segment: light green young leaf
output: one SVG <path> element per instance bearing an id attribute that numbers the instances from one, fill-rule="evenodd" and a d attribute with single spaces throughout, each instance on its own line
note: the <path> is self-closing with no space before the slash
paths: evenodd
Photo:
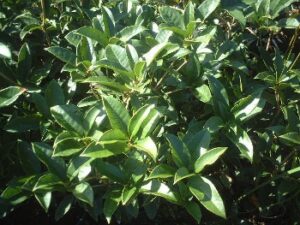
<path id="1" fill-rule="evenodd" d="M 164 6 L 159 8 L 160 15 L 165 23 L 169 26 L 177 27 L 181 29 L 185 29 L 184 21 L 183 16 L 177 9 L 168 6 Z"/>
<path id="2" fill-rule="evenodd" d="M 11 58 L 11 52 L 7 45 L 4 44 L 0 42 L 0 57 L 9 58 Z"/>

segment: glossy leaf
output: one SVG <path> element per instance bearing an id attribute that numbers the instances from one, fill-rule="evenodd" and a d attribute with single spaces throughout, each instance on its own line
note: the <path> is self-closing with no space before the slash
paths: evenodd
<path id="1" fill-rule="evenodd" d="M 11 86 L 4 89 L 0 90 L 0 108 L 9 106 L 10 105 L 16 101 L 20 95 L 24 93 L 27 90 L 20 87 L 15 86 Z"/>
<path id="2" fill-rule="evenodd" d="M 91 206 L 93 206 L 94 198 L 94 193 L 92 188 L 89 183 L 85 182 L 84 182 L 75 186 L 74 190 L 73 191 L 73 195 L 78 199 L 90 205 Z"/>

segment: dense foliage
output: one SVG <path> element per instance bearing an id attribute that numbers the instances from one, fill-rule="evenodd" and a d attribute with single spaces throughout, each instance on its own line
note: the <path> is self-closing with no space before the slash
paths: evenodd
<path id="1" fill-rule="evenodd" d="M 262 221 L 295 224 L 300 220 L 300 190 L 299 174 L 300 168 L 300 92 L 299 3 L 295 0 L 226 0 L 160 1 L 116 0 L 112 1 L 92 0 L 29 0 L 25 1 L 1 0 L 0 8 L 0 218 L 7 217 L 21 205 L 35 198 L 42 208 L 58 220 L 75 208 L 81 207 L 95 220 L 130 222 L 134 218 L 144 219 L 143 215 L 154 221 L 158 216 L 171 217 L 174 221 L 187 214 L 198 223 L 209 224 L 254 224 Z"/>

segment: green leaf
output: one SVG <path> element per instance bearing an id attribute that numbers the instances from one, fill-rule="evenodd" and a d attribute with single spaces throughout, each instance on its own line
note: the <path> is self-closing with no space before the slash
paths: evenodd
<path id="1" fill-rule="evenodd" d="M 133 37 L 141 33 L 146 30 L 146 28 L 142 26 L 132 25 L 133 26 L 128 26 L 124 28 L 119 32 L 115 35 L 118 37 L 119 37 L 122 42 L 127 42 Z"/>
<path id="2" fill-rule="evenodd" d="M 147 67 L 148 66 L 156 59 L 156 58 L 162 50 L 166 47 L 167 43 L 168 42 L 166 42 L 158 44 L 151 48 L 148 52 L 143 55 L 144 60 L 145 59 Z"/>
<path id="3" fill-rule="evenodd" d="M 33 93 L 32 95 L 31 93 L 31 99 L 32 101 L 35 105 L 38 111 L 44 116 L 49 118 L 50 116 L 50 109 L 46 100 L 43 96 L 37 93 Z"/>
<path id="4" fill-rule="evenodd" d="M 185 208 L 190 215 L 195 219 L 198 224 L 200 224 L 202 216 L 201 210 L 198 204 L 192 201 L 188 202 L 187 202 L 184 207 L 185 207 Z"/>
<path id="5" fill-rule="evenodd" d="M 252 162 L 253 158 L 253 145 L 251 140 L 246 131 L 244 130 L 240 127 L 236 125 L 231 125 L 229 129 L 227 131 L 226 136 L 231 140 L 233 144 L 235 144 L 240 151 L 242 156 L 246 158 L 251 162 Z"/>
<path id="6" fill-rule="evenodd" d="M 216 147 L 218 148 L 214 148 L 206 152 L 197 159 L 195 163 L 195 171 L 196 173 L 200 173 L 204 168 L 205 166 L 210 165 L 211 165 L 226 151 L 227 147 Z"/>
<path id="7" fill-rule="evenodd" d="M 141 187 L 140 191 L 143 193 L 148 194 L 149 194 L 161 197 L 172 203 L 178 204 L 181 202 L 177 193 L 172 191 L 170 187 L 163 183 L 157 180 L 152 180 L 150 181 L 149 181 Z"/>
<path id="8" fill-rule="evenodd" d="M 186 167 L 183 167 L 179 168 L 176 172 L 174 177 L 174 181 L 173 183 L 174 185 L 180 181 L 189 177 L 194 176 L 194 174 L 191 174 Z"/>
<path id="9" fill-rule="evenodd" d="M 81 184 L 76 185 L 73 191 L 74 196 L 78 199 L 88 204 L 93 207 L 94 197 L 94 193 L 92 188 L 89 183 L 85 182 L 79 183 Z"/>
<path id="10" fill-rule="evenodd" d="M 279 136 L 279 140 L 283 142 L 283 143 L 287 143 L 289 145 L 300 145 L 300 134 L 296 132 L 289 132 L 285 134 Z"/>
<path id="11" fill-rule="evenodd" d="M 43 143 L 34 143 L 32 144 L 33 150 L 34 152 L 41 162 L 47 167 L 50 172 L 56 175 L 62 179 L 65 179 L 66 177 L 66 171 L 64 163 L 58 159 L 54 158 L 51 157 L 52 153 L 52 148 L 49 146 Z"/>
<path id="12" fill-rule="evenodd" d="M 174 176 L 176 170 L 172 167 L 166 164 L 159 164 L 152 170 L 150 174 L 146 179 L 147 180 L 158 178 L 161 179 L 172 177 Z"/>
<path id="13" fill-rule="evenodd" d="M 204 177 L 199 176 L 195 176 L 191 178 L 190 179 L 188 185 L 189 189 L 191 192 L 199 201 L 205 208 L 216 215 L 221 217 L 225 219 L 226 215 L 224 206 L 223 201 L 214 185 L 211 181 Z"/>
<path id="14" fill-rule="evenodd" d="M 187 147 L 186 146 L 179 138 L 172 134 L 167 134 L 166 137 L 169 143 L 170 144 L 172 157 L 175 163 L 178 167 L 189 167 L 189 165 L 191 161 L 191 155 Z"/>
<path id="15" fill-rule="evenodd" d="M 56 221 L 60 220 L 63 216 L 67 214 L 71 207 L 73 202 L 73 197 L 71 195 L 67 195 L 69 196 L 63 197 L 65 198 L 61 201 L 56 209 L 55 214 L 55 221 Z"/>
<path id="16" fill-rule="evenodd" d="M 15 86 L 11 86 L 4 89 L 0 90 L 0 108 L 8 106 L 15 102 L 21 94 L 23 94 L 26 90 L 26 89 L 19 87 Z"/>
<path id="17" fill-rule="evenodd" d="M 128 131 L 130 135 L 130 138 L 135 137 L 139 130 L 140 130 L 142 123 L 146 120 L 150 113 L 150 111 L 156 106 L 153 104 L 149 105 L 146 105 L 139 109 L 133 116 L 130 120 L 129 123 L 128 127 Z"/>
<path id="18" fill-rule="evenodd" d="M 54 149 L 53 156 L 56 157 L 68 157 L 75 154 L 79 152 L 84 148 L 84 144 L 75 139 L 65 139 L 57 143 L 55 148 Z"/>
<path id="19" fill-rule="evenodd" d="M 264 106 L 266 101 L 261 97 L 263 90 L 258 90 L 253 93 L 245 98 L 240 99 L 234 106 L 231 110 L 235 117 L 237 119 L 244 122 L 252 118 L 263 110 Z"/>
<path id="20" fill-rule="evenodd" d="M 50 109 L 52 115 L 55 119 L 57 123 L 67 130 L 71 132 L 77 133 L 78 135 L 83 136 L 88 132 L 87 128 L 87 124 L 85 123 L 84 118 L 82 113 L 77 106 L 70 104 L 68 105 L 59 105 L 55 106 Z"/>
<path id="21" fill-rule="evenodd" d="M 200 101 L 204 103 L 208 103 L 210 102 L 212 98 L 210 90 L 208 86 L 204 84 L 194 90 L 196 90 L 196 96 Z"/>
<path id="22" fill-rule="evenodd" d="M 155 143 L 150 137 L 146 137 L 145 139 L 138 140 L 134 146 L 139 150 L 143 151 L 149 155 L 155 162 L 158 155 L 158 151 Z"/>
<path id="23" fill-rule="evenodd" d="M 62 61 L 73 66 L 76 66 L 76 56 L 71 50 L 64 48 L 56 46 L 51 47 L 45 49 L 47 50 L 47 51 Z"/>
<path id="24" fill-rule="evenodd" d="M 51 80 L 48 85 L 45 91 L 45 97 L 47 101 L 47 102 L 50 107 L 58 105 L 64 105 L 65 103 L 65 98 L 64 93 L 62 89 L 59 84 L 55 80 Z"/>
<path id="25" fill-rule="evenodd" d="M 48 212 L 49 207 L 51 203 L 52 197 L 52 193 L 50 192 L 45 192 L 43 193 L 39 192 L 34 194 L 36 199 L 37 199 L 40 205 L 42 206 L 46 213 L 47 212 Z"/>
<path id="26" fill-rule="evenodd" d="M 183 15 L 176 9 L 168 6 L 164 6 L 159 8 L 160 15 L 165 23 L 169 26 L 172 26 L 177 27 L 183 29 L 185 29 L 184 21 L 183 19 Z"/>
<path id="27" fill-rule="evenodd" d="M 99 43 L 104 47 L 109 43 L 107 35 L 103 32 L 95 28 L 87 26 L 83 27 L 82 27 L 75 31 L 77 33 L 83 36 L 91 39 Z"/>
<path id="28" fill-rule="evenodd" d="M 122 131 L 125 134 L 127 134 L 127 126 L 129 122 L 130 118 L 129 114 L 124 105 L 118 100 L 111 96 L 109 96 L 104 98 L 103 97 L 103 101 L 106 112 L 110 122 L 112 128 L 115 129 Z"/>
<path id="29" fill-rule="evenodd" d="M 200 6 L 199 6 L 197 10 L 198 10 L 202 19 L 204 20 L 210 16 L 210 14 L 212 14 L 218 6 L 219 5 L 221 1 L 219 0 L 212 0 L 214 1 L 208 0 L 206 0 L 202 2 Z"/>
<path id="30" fill-rule="evenodd" d="M 0 42 L 0 58 L 9 58 L 10 60 L 11 56 L 11 52 L 8 46 Z"/>

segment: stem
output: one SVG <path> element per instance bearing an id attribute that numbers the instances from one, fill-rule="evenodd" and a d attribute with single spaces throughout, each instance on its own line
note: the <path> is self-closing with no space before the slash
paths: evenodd
<path id="1" fill-rule="evenodd" d="M 41 16 L 42 22 L 41 27 L 42 25 L 42 29 L 44 33 L 48 46 L 52 46 L 51 45 L 50 39 L 45 27 L 46 15 L 45 5 L 45 1 L 43 0 L 41 0 L 41 6 L 42 12 Z"/>

